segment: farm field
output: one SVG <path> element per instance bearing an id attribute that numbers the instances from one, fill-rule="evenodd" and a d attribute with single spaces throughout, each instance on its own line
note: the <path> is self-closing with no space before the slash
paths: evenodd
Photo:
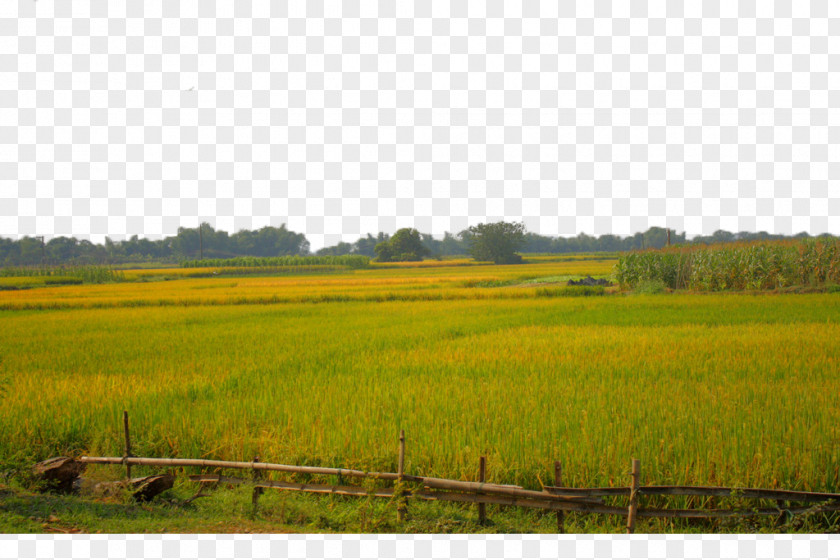
<path id="1" fill-rule="evenodd" d="M 611 293 L 598 297 L 559 297 L 565 280 L 586 274 L 608 276 L 616 261 L 546 260 L 523 265 L 505 266 L 451 264 L 378 268 L 312 276 L 189 278 L 160 282 L 62 286 L 0 292 L 0 427 L 0 461 L 35 461 L 62 454 L 122 455 L 121 411 L 131 412 L 134 455 L 245 460 L 257 455 L 267 462 L 395 471 L 397 433 L 404 428 L 407 440 L 406 472 L 475 481 L 479 455 L 488 456 L 487 480 L 533 488 L 552 479 L 554 460 L 561 460 L 568 486 L 626 485 L 630 457 L 642 460 L 642 483 L 742 486 L 840 492 L 840 343 L 840 294 L 733 294 L 674 293 L 650 295 Z"/>
<path id="2" fill-rule="evenodd" d="M 538 287 L 543 287 L 586 274 L 602 276 L 610 274 L 616 261 L 612 259 L 593 261 L 564 260 L 505 266 L 475 265 L 466 261 L 454 264 L 444 261 L 435 265 L 423 263 L 389 263 L 351 272 L 285 276 L 263 275 L 238 277 L 190 278 L 196 274 L 213 276 L 214 268 L 129 271 L 122 273 L 129 282 L 80 286 L 76 290 L 45 288 L 7 292 L 0 297 L 0 310 L 27 309 L 43 309 L 186 305 L 217 305 L 277 303 L 304 303 L 364 301 L 373 302 L 388 301 L 520 298 L 534 297 Z M 487 289 L 529 284 L 524 290 Z M 173 279 L 143 282 L 142 279 L 162 277 Z"/>

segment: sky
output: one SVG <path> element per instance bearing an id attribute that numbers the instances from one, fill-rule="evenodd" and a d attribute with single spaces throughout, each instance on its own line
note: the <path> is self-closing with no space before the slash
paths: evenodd
<path id="1" fill-rule="evenodd" d="M 135 235 L 158 238 L 204 222 L 230 232 L 282 224 L 307 236 L 313 249 L 410 226 L 438 236 L 491 220 L 523 221 L 528 230 L 545 235 L 630 234 L 658 225 L 697 236 L 717 230 L 840 233 L 840 4 L 827 2 L 693 3 L 528 2 L 524 7 L 502 2 L 301 2 L 297 3 L 169 2 L 65 2 L 22 0 L 0 4 L 0 236 L 70 235 L 100 242 Z"/>

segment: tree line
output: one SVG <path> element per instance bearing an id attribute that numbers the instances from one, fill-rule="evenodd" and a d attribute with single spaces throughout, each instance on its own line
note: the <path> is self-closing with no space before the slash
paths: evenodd
<path id="1" fill-rule="evenodd" d="M 303 234 L 287 230 L 285 223 L 279 227 L 266 226 L 257 230 L 242 230 L 233 234 L 215 228 L 206 223 L 194 228 L 179 228 L 176 235 L 157 240 L 142 238 L 135 235 L 126 240 L 116 241 L 106 238 L 104 244 L 95 244 L 89 241 L 63 236 L 46 240 L 42 237 L 25 237 L 18 240 L 0 238 L 0 263 L 7 266 L 45 264 L 116 264 L 140 262 L 152 262 L 173 263 L 187 259 L 208 258 L 227 258 L 243 256 L 267 257 L 307 255 L 311 252 L 309 242 Z"/>
<path id="2" fill-rule="evenodd" d="M 382 261 L 415 260 L 448 256 L 471 255 L 478 259 L 499 262 L 517 262 L 516 253 L 615 252 L 665 247 L 669 240 L 671 244 L 774 240 L 812 237 L 805 232 L 790 236 L 766 233 L 717 231 L 711 235 L 687 239 L 685 234 L 656 227 L 625 237 L 609 234 L 594 236 L 583 233 L 570 238 L 545 236 L 525 230 L 523 224 L 498 222 L 494 224 L 480 224 L 458 233 L 447 232 L 439 239 L 411 228 L 405 228 L 392 235 L 380 232 L 376 236 L 368 234 L 351 243 L 343 242 L 318 250 L 313 254 L 321 256 L 362 255 Z M 243 230 L 230 234 L 206 224 L 193 228 L 179 228 L 177 234 L 156 241 L 136 236 L 116 242 L 108 238 L 101 244 L 64 236 L 50 238 L 29 236 L 16 240 L 0 237 L 0 265 L 7 266 L 46 264 L 117 264 L 147 262 L 175 263 L 190 259 L 221 259 L 235 257 L 273 257 L 311 254 L 310 245 L 304 234 L 288 230 L 285 224 L 278 227 L 267 226 L 256 230 Z"/>

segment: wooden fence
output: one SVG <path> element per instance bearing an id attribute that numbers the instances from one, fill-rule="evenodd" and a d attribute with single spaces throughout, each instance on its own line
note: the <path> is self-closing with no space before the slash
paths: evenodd
<path id="1" fill-rule="evenodd" d="M 75 461 L 82 464 L 120 464 L 126 467 L 126 478 L 131 479 L 131 466 L 188 467 L 247 470 L 251 472 L 251 477 L 233 477 L 215 473 L 189 475 L 189 479 L 200 483 L 199 491 L 192 499 L 203 496 L 202 489 L 211 484 L 244 484 L 253 486 L 252 502 L 256 509 L 260 494 L 267 488 L 333 495 L 385 498 L 396 501 L 399 520 L 405 520 L 409 500 L 447 501 L 478 504 L 479 522 L 486 522 L 486 504 L 534 508 L 557 511 L 557 532 L 563 532 L 564 512 L 573 512 L 625 516 L 627 533 L 634 533 L 637 518 L 722 518 L 767 516 L 776 517 L 780 523 L 787 516 L 840 510 L 840 494 L 769 489 L 690 486 L 641 486 L 641 461 L 632 459 L 628 487 L 572 488 L 562 486 L 562 464 L 555 461 L 554 486 L 543 486 L 541 491 L 525 489 L 519 486 L 489 483 L 485 481 L 486 458 L 481 456 L 479 463 L 479 481 L 473 482 L 412 475 L 404 473 L 405 457 L 405 435 L 400 432 L 397 473 L 364 471 L 352 469 L 289 465 L 261 462 L 258 457 L 249 462 L 168 458 L 144 458 L 132 456 L 127 413 L 124 413 L 125 454 L 121 457 L 81 457 Z M 722 497 L 774 501 L 774 507 L 765 506 L 737 509 L 677 509 L 644 507 L 642 498 L 648 496 L 694 496 L 711 498 Z M 391 487 L 372 489 L 359 486 L 301 483 L 264 479 L 262 475 L 267 471 L 332 476 L 343 478 L 370 479 L 393 482 Z M 604 498 L 627 497 L 627 505 L 622 507 L 604 503 Z"/>

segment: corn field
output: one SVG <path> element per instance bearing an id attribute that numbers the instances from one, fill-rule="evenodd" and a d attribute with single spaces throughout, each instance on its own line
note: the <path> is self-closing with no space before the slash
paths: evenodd
<path id="1" fill-rule="evenodd" d="M 620 257 L 614 271 L 614 276 L 622 289 L 633 289 L 646 282 L 661 282 L 668 288 L 704 291 L 755 290 L 771 290 L 797 286 L 824 286 L 828 284 L 840 284 L 840 240 L 834 238 L 805 239 L 798 242 L 774 242 L 694 247 L 679 247 L 660 250 L 630 253 Z"/>

